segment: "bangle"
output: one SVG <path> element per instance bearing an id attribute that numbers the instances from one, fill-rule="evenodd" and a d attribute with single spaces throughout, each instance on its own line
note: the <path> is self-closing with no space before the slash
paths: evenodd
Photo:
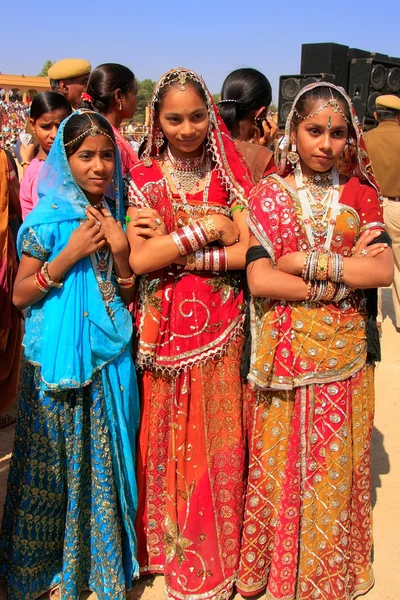
<path id="1" fill-rule="evenodd" d="M 20 163 L 22 167 L 27 166 L 31 165 L 30 164 L 30 161 L 23 161 Z"/>
<path id="2" fill-rule="evenodd" d="M 50 290 L 50 286 L 48 285 L 41 272 L 42 271 L 38 271 L 34 276 L 33 280 L 34 284 L 42 293 L 46 293 Z"/>
<path id="3" fill-rule="evenodd" d="M 245 208 L 245 206 L 241 204 L 237 204 L 231 209 L 231 213 L 233 216 L 233 214 L 236 210 L 240 210 L 242 212 Z"/>
<path id="4" fill-rule="evenodd" d="M 326 280 L 328 276 L 329 260 L 329 254 L 323 253 L 319 253 L 318 255 L 317 264 L 317 268 L 316 279 L 320 281 L 324 281 Z"/>
<path id="5" fill-rule="evenodd" d="M 302 277 L 304 281 L 308 280 L 308 275 L 310 263 L 312 252 L 310 251 L 306 253 L 305 259 L 302 271 Z"/>
<path id="6" fill-rule="evenodd" d="M 343 281 L 343 257 L 339 254 L 335 253 L 331 255 L 331 280 L 334 282 L 339 283 Z"/>
<path id="7" fill-rule="evenodd" d="M 212 242 L 217 240 L 220 239 L 220 234 L 217 229 L 211 216 L 207 215 L 207 216 L 200 220 L 199 223 L 201 223 L 204 227 L 206 231 L 206 235 L 207 239 L 208 242 Z"/>
<path id="8" fill-rule="evenodd" d="M 186 255 L 186 261 L 187 261 L 185 266 L 184 269 L 188 271 L 194 271 L 196 268 L 196 255 L 193 253 L 191 253 Z"/>
<path id="9" fill-rule="evenodd" d="M 48 273 L 48 269 L 49 263 L 45 262 L 42 267 L 41 269 L 41 273 L 43 276 L 48 286 L 48 287 L 52 287 L 59 288 L 63 287 L 63 283 L 61 282 L 54 282 L 50 277 Z"/>
<path id="10" fill-rule="evenodd" d="M 201 271 L 205 270 L 205 261 L 206 249 L 208 252 L 208 249 L 204 248 L 200 250 L 198 250 L 195 254 L 195 267 L 196 271 Z"/>
<path id="11" fill-rule="evenodd" d="M 332 301 L 335 296 L 338 290 L 338 286 L 337 284 L 330 281 L 327 282 L 326 290 L 325 294 L 323 298 L 324 301 Z"/>
<path id="12" fill-rule="evenodd" d="M 118 286 L 125 288 L 128 288 L 133 287 L 134 284 L 136 279 L 136 275 L 134 273 L 131 277 L 127 278 L 121 278 L 117 276 L 116 275 L 116 279 Z"/>

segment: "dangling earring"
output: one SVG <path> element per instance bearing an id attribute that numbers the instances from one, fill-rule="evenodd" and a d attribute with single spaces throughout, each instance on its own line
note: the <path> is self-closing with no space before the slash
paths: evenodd
<path id="1" fill-rule="evenodd" d="M 291 164 L 294 169 L 295 166 L 298 162 L 300 158 L 297 152 L 296 143 L 292 141 L 291 146 L 291 151 L 287 154 L 287 158 Z"/>
<path id="2" fill-rule="evenodd" d="M 154 136 L 154 143 L 156 147 L 156 153 L 157 157 L 159 156 L 161 147 L 162 147 L 165 141 L 164 135 L 161 129 L 157 129 Z"/>
<path id="3" fill-rule="evenodd" d="M 119 110 L 122 111 L 122 101 L 120 101 L 119 104 Z"/>

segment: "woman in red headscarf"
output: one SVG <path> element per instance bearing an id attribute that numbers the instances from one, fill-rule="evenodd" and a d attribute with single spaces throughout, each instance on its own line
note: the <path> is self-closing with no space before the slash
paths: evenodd
<path id="1" fill-rule="evenodd" d="M 201 77 L 186 69 L 176 69 L 163 76 L 156 86 L 151 107 L 149 135 L 143 161 L 131 169 L 128 190 L 129 205 L 127 234 L 131 245 L 131 267 L 141 276 L 137 319 L 138 333 L 137 365 L 142 369 L 141 386 L 142 412 L 139 444 L 138 473 L 139 505 L 137 523 L 139 561 L 142 573 L 165 573 L 167 595 L 169 599 L 199 598 L 212 600 L 229 598 L 236 579 L 242 521 L 244 485 L 244 424 L 245 390 L 239 373 L 243 341 L 244 301 L 243 292 L 244 268 L 248 239 L 246 216 L 247 196 L 253 184 L 249 173 L 215 108 L 213 101 Z"/>

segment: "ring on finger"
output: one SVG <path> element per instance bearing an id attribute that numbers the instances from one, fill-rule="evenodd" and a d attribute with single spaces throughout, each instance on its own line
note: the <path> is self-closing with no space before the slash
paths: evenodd
<path id="1" fill-rule="evenodd" d="M 111 218 L 112 216 L 111 212 L 109 211 L 108 211 L 104 214 L 105 218 Z"/>
<path id="2" fill-rule="evenodd" d="M 155 220 L 155 221 L 157 225 L 157 226 L 161 226 L 162 225 L 162 221 L 157 217 Z"/>
<path id="3" fill-rule="evenodd" d="M 368 253 L 366 249 L 362 249 L 360 252 L 360 256 L 367 256 Z"/>
<path id="4" fill-rule="evenodd" d="M 101 226 L 101 225 L 100 221 L 96 221 L 95 224 L 97 227 L 100 232 Z"/>

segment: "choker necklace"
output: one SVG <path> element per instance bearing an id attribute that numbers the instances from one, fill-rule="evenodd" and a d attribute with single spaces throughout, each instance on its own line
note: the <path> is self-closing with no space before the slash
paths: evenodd
<path id="1" fill-rule="evenodd" d="M 175 177 L 186 192 L 190 192 L 200 181 L 205 176 L 205 148 L 203 148 L 202 156 L 194 158 L 178 158 L 173 156 L 169 146 L 167 148 L 167 154 L 168 160 L 171 165 Z"/>
<path id="2" fill-rule="evenodd" d="M 337 217 L 339 206 L 339 174 L 335 167 L 328 173 L 323 173 L 310 177 L 303 175 L 299 161 L 294 170 L 294 176 L 301 207 L 301 218 L 311 250 L 323 248 L 329 252 Z"/>

